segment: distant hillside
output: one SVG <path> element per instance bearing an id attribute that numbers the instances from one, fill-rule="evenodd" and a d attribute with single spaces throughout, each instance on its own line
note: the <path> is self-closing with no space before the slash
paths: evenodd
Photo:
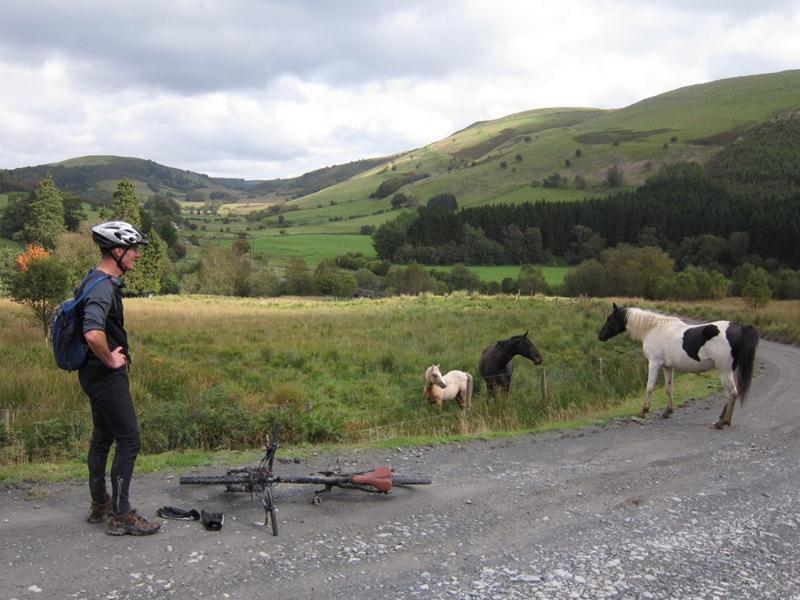
<path id="1" fill-rule="evenodd" d="M 395 157 L 384 157 L 372 159 L 365 159 L 315 170 L 295 178 L 271 180 L 261 182 L 249 189 L 253 193 L 271 194 L 295 197 L 306 196 L 351 178 L 363 172 L 385 163 Z"/>
<path id="2" fill-rule="evenodd" d="M 387 158 L 369 159 L 319 169 L 295 178 L 268 180 L 249 180 L 230 178 L 214 178 L 207 175 L 165 166 L 150 160 L 129 157 L 107 156 L 85 156 L 50 164 L 0 171 L 0 185 L 9 190 L 32 187 L 49 173 L 61 189 L 77 193 L 91 202 L 100 205 L 107 203 L 120 179 L 127 178 L 136 186 L 138 196 L 142 198 L 158 193 L 183 197 L 192 193 L 201 193 L 207 198 L 214 192 L 221 192 L 227 202 L 256 198 L 279 200 L 307 195 L 345 180 L 388 160 Z"/>
<path id="3" fill-rule="evenodd" d="M 733 78 L 673 90 L 617 110 L 586 108 L 548 108 L 522 112 L 494 120 L 477 122 L 432 144 L 389 157 L 361 160 L 316 170 L 294 178 L 263 181 L 217 178 L 164 166 L 149 160 L 108 156 L 82 157 L 58 163 L 6 171 L 5 182 L 20 180 L 28 187 L 50 172 L 59 186 L 98 203 L 107 202 L 121 177 L 131 180 L 142 198 L 157 192 L 184 197 L 192 192 L 222 197 L 225 202 L 253 203 L 286 202 L 295 210 L 288 219 L 289 225 L 307 232 L 357 233 L 362 226 L 376 226 L 392 216 L 391 197 L 374 193 L 388 181 L 413 202 L 424 204 L 433 194 L 453 193 L 461 207 L 542 200 L 569 201 L 636 188 L 664 165 L 684 160 L 705 164 L 754 126 L 800 110 L 800 70 Z M 622 177 L 610 186 L 606 175 L 613 166 Z"/>
<path id="4" fill-rule="evenodd" d="M 292 222 L 308 231 L 325 231 L 334 226 L 338 232 L 357 232 L 363 224 L 374 225 L 387 219 L 391 198 L 369 199 L 382 183 L 397 177 L 408 182 L 396 190 L 424 204 L 433 195 L 445 192 L 455 194 L 460 207 L 542 200 L 568 201 L 635 188 L 666 164 L 685 160 L 704 164 L 755 125 L 790 114 L 800 109 L 800 70 L 735 78 L 682 88 L 641 101 L 619 110 L 556 108 L 527 111 L 490 121 L 478 122 L 439 141 L 405 153 L 348 180 L 290 203 L 302 209 L 291 216 Z M 615 166 L 622 176 L 622 184 L 610 189 L 607 182 L 607 171 Z M 554 174 L 559 185 L 551 185 Z"/>

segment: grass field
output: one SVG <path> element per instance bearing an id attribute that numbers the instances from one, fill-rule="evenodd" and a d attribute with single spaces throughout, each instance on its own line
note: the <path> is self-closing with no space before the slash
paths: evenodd
<path id="1" fill-rule="evenodd" d="M 211 297 L 166 297 L 126 300 L 126 313 L 133 353 L 132 389 L 146 447 L 141 470 L 182 467 L 212 461 L 242 460 L 242 454 L 219 451 L 257 447 L 274 419 L 285 426 L 287 444 L 296 448 L 311 444 L 393 445 L 503 435 L 513 432 L 569 427 L 635 413 L 639 409 L 647 370 L 639 345 L 624 336 L 602 345 L 595 336 L 607 313 L 610 301 L 577 301 L 549 298 L 491 297 L 457 294 L 447 297 L 392 298 L 376 301 L 333 302 L 309 299 L 254 300 Z M 25 308 L 0 298 L 0 407 L 11 410 L 11 430 L 0 443 L 0 479 L 57 478 L 81 476 L 89 431 L 89 409 L 74 375 L 59 371 Z M 423 372 L 430 362 L 473 372 L 482 347 L 526 329 L 545 357 L 543 368 L 519 361 L 510 398 L 488 401 L 479 385 L 471 413 L 464 418 L 453 403 L 440 411 L 422 402 Z M 654 306 L 684 315 L 739 319 L 756 325 L 765 337 L 800 341 L 800 302 L 774 302 L 752 316 L 737 299 L 720 302 Z M 707 395 L 719 387 L 715 374 L 702 376 L 686 375 L 677 378 L 676 400 Z M 548 395 L 542 395 L 541 376 L 547 377 Z M 658 390 L 654 410 L 664 403 L 663 393 Z M 632 305 L 654 305 L 634 300 L 616 299 Z"/>
<path id="2" fill-rule="evenodd" d="M 362 235 L 334 234 L 292 234 L 288 235 L 267 235 L 254 238 L 254 247 L 256 252 L 264 255 L 272 260 L 296 256 L 302 257 L 310 266 L 316 266 L 321 260 L 330 259 L 352 252 L 360 252 L 366 256 L 374 256 L 374 249 L 371 244 L 371 237 Z"/>
<path id="3" fill-rule="evenodd" d="M 214 297 L 164 297 L 126 300 L 126 323 L 130 332 L 134 365 L 132 391 L 140 416 L 145 448 L 149 453 L 177 449 L 258 446 L 272 419 L 281 419 L 288 443 L 353 442 L 412 436 L 446 436 L 531 428 L 549 420 L 565 420 L 615 404 L 644 382 L 644 368 L 631 378 L 628 364 L 642 361 L 634 345 L 623 342 L 612 347 L 596 342 L 596 332 L 607 308 L 598 304 L 525 298 L 454 295 L 449 297 L 391 298 L 377 301 L 249 300 Z M 0 399 L 13 413 L 16 444 L 5 450 L 6 462 L 79 454 L 85 449 L 89 414 L 75 376 L 56 369 L 48 349 L 23 307 L 0 298 Z M 472 413 L 463 418 L 453 403 L 441 412 L 421 402 L 425 368 L 434 362 L 473 373 L 482 347 L 527 329 L 544 354 L 549 394 L 543 399 L 539 379 L 541 370 L 526 361 L 518 366 L 511 396 L 505 402 L 488 402 L 478 393 Z"/>

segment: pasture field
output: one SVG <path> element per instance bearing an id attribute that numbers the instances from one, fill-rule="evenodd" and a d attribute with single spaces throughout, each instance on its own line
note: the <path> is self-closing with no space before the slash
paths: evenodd
<path id="1" fill-rule="evenodd" d="M 488 282 L 494 281 L 500 283 L 504 278 L 509 277 L 516 280 L 520 274 L 520 267 L 517 265 L 488 265 L 486 266 L 467 266 L 468 269 L 478 275 L 481 281 Z M 549 286 L 562 283 L 566 274 L 572 269 L 570 267 L 560 266 L 539 266 Z M 425 268 L 449 272 L 453 266 L 441 265 L 429 265 Z"/>
<path id="2" fill-rule="evenodd" d="M 310 234 L 270 235 L 254 237 L 254 248 L 256 253 L 264 255 L 270 260 L 282 259 L 286 257 L 298 256 L 303 258 L 309 266 L 314 267 L 321 261 L 325 259 L 332 259 L 339 255 L 343 255 L 350 252 L 360 252 L 366 256 L 375 256 L 370 236 L 345 234 Z"/>
<path id="3" fill-rule="evenodd" d="M 303 258 L 310 267 L 315 267 L 320 261 L 353 252 L 359 252 L 368 257 L 375 257 L 375 252 L 369 236 L 359 234 L 337 233 L 320 233 L 313 227 L 293 227 L 285 230 L 285 235 L 273 229 L 247 231 L 252 244 L 254 252 L 267 258 L 270 262 L 283 263 L 289 257 L 298 256 Z M 495 281 L 499 283 L 506 277 L 517 278 L 519 274 L 519 266 L 515 265 L 468 266 L 468 268 L 479 276 L 482 281 Z M 562 283 L 565 275 L 571 269 L 568 267 L 541 266 L 546 280 L 550 285 Z M 231 232 L 219 233 L 208 231 L 205 234 L 206 239 L 214 239 L 225 245 L 231 245 L 237 238 L 237 224 L 231 224 Z M 453 267 L 449 265 L 429 265 L 425 268 L 448 271 Z"/>
<path id="4" fill-rule="evenodd" d="M 245 299 L 174 296 L 126 300 L 126 319 L 132 343 L 132 391 L 141 422 L 145 453 L 250 448 L 260 445 L 273 420 L 281 420 L 288 444 L 357 443 L 397 443 L 403 439 L 426 440 L 553 427 L 581 419 L 636 411 L 645 382 L 645 363 L 637 344 L 625 339 L 602 345 L 595 337 L 609 307 L 605 302 L 534 298 L 491 297 L 456 294 L 448 297 L 426 296 L 340 302 L 305 299 Z M 0 399 L 12 416 L 11 432 L 0 446 L 0 463 L 21 465 L 50 460 L 82 460 L 90 432 L 90 413 L 76 376 L 56 369 L 49 349 L 25 308 L 0 298 Z M 544 369 L 519 358 L 511 395 L 503 400 L 488 400 L 479 384 L 470 414 L 462 416 L 453 402 L 440 411 L 423 403 L 424 369 L 436 361 L 444 370 L 459 369 L 474 373 L 483 347 L 527 329 L 545 357 Z M 716 379 L 690 376 L 679 379 L 677 398 L 702 395 L 716 387 Z M 547 398 L 542 395 L 540 375 L 546 372 Z"/>
<path id="5" fill-rule="evenodd" d="M 622 336 L 602 345 L 595 336 L 609 309 L 610 301 L 499 297 L 456 294 L 448 297 L 425 296 L 339 302 L 310 299 L 245 299 L 173 296 L 126 300 L 126 314 L 132 340 L 132 390 L 141 422 L 145 448 L 139 471 L 212 463 L 242 463 L 244 451 L 258 446 L 273 420 L 281 420 L 292 452 L 306 453 L 307 444 L 393 445 L 472 437 L 494 437 L 522 431 L 571 427 L 637 413 L 640 408 L 647 368 L 638 344 Z M 11 409 L 11 431 L 0 435 L 0 479 L 81 477 L 85 469 L 84 459 L 90 428 L 90 412 L 75 375 L 58 370 L 26 308 L 0 298 L 0 408 Z M 506 400 L 487 400 L 479 382 L 471 413 L 464 418 L 453 403 L 440 411 L 423 403 L 424 368 L 437 361 L 445 370 L 460 369 L 473 373 L 482 347 L 527 329 L 545 357 L 544 369 L 519 358 L 511 394 Z M 676 305 L 617 298 L 617 302 L 649 307 L 700 318 L 731 318 L 756 325 L 765 338 L 800 341 L 800 302 L 773 302 L 753 316 L 738 299 Z M 703 396 L 720 388 L 715 374 L 679 376 L 676 383 L 676 401 Z M 655 396 L 653 414 L 665 403 L 661 386 Z M 543 399 L 540 375 L 544 370 L 549 393 Z"/>

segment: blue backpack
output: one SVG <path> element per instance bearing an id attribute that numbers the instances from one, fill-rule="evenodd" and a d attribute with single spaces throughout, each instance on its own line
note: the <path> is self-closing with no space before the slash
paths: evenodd
<path id="1" fill-rule="evenodd" d="M 51 324 L 51 334 L 52 346 L 56 364 L 60 368 L 70 372 L 80 368 L 86 360 L 87 349 L 82 330 L 82 311 L 80 311 L 80 304 L 97 283 L 105 279 L 110 279 L 108 274 L 95 279 L 74 298 L 63 303 L 56 308 Z"/>

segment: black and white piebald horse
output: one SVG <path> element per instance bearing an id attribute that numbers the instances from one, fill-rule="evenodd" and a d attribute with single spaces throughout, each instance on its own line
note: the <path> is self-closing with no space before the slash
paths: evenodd
<path id="1" fill-rule="evenodd" d="M 640 416 L 644 417 L 649 410 L 653 391 L 657 381 L 659 371 L 663 368 L 668 404 L 661 417 L 668 418 L 673 411 L 673 381 L 674 371 L 701 373 L 714 368 L 718 370 L 727 399 L 719 418 L 714 425 L 718 430 L 730 424 L 736 399 L 744 403 L 752 378 L 755 354 L 759 338 L 757 330 L 751 326 L 745 326 L 729 321 L 718 321 L 697 325 L 688 324 L 677 318 L 633 307 L 619 307 L 614 303 L 613 309 L 598 334 L 599 341 L 605 341 L 627 330 L 631 337 L 642 342 L 644 354 L 649 361 L 646 394 Z"/>

